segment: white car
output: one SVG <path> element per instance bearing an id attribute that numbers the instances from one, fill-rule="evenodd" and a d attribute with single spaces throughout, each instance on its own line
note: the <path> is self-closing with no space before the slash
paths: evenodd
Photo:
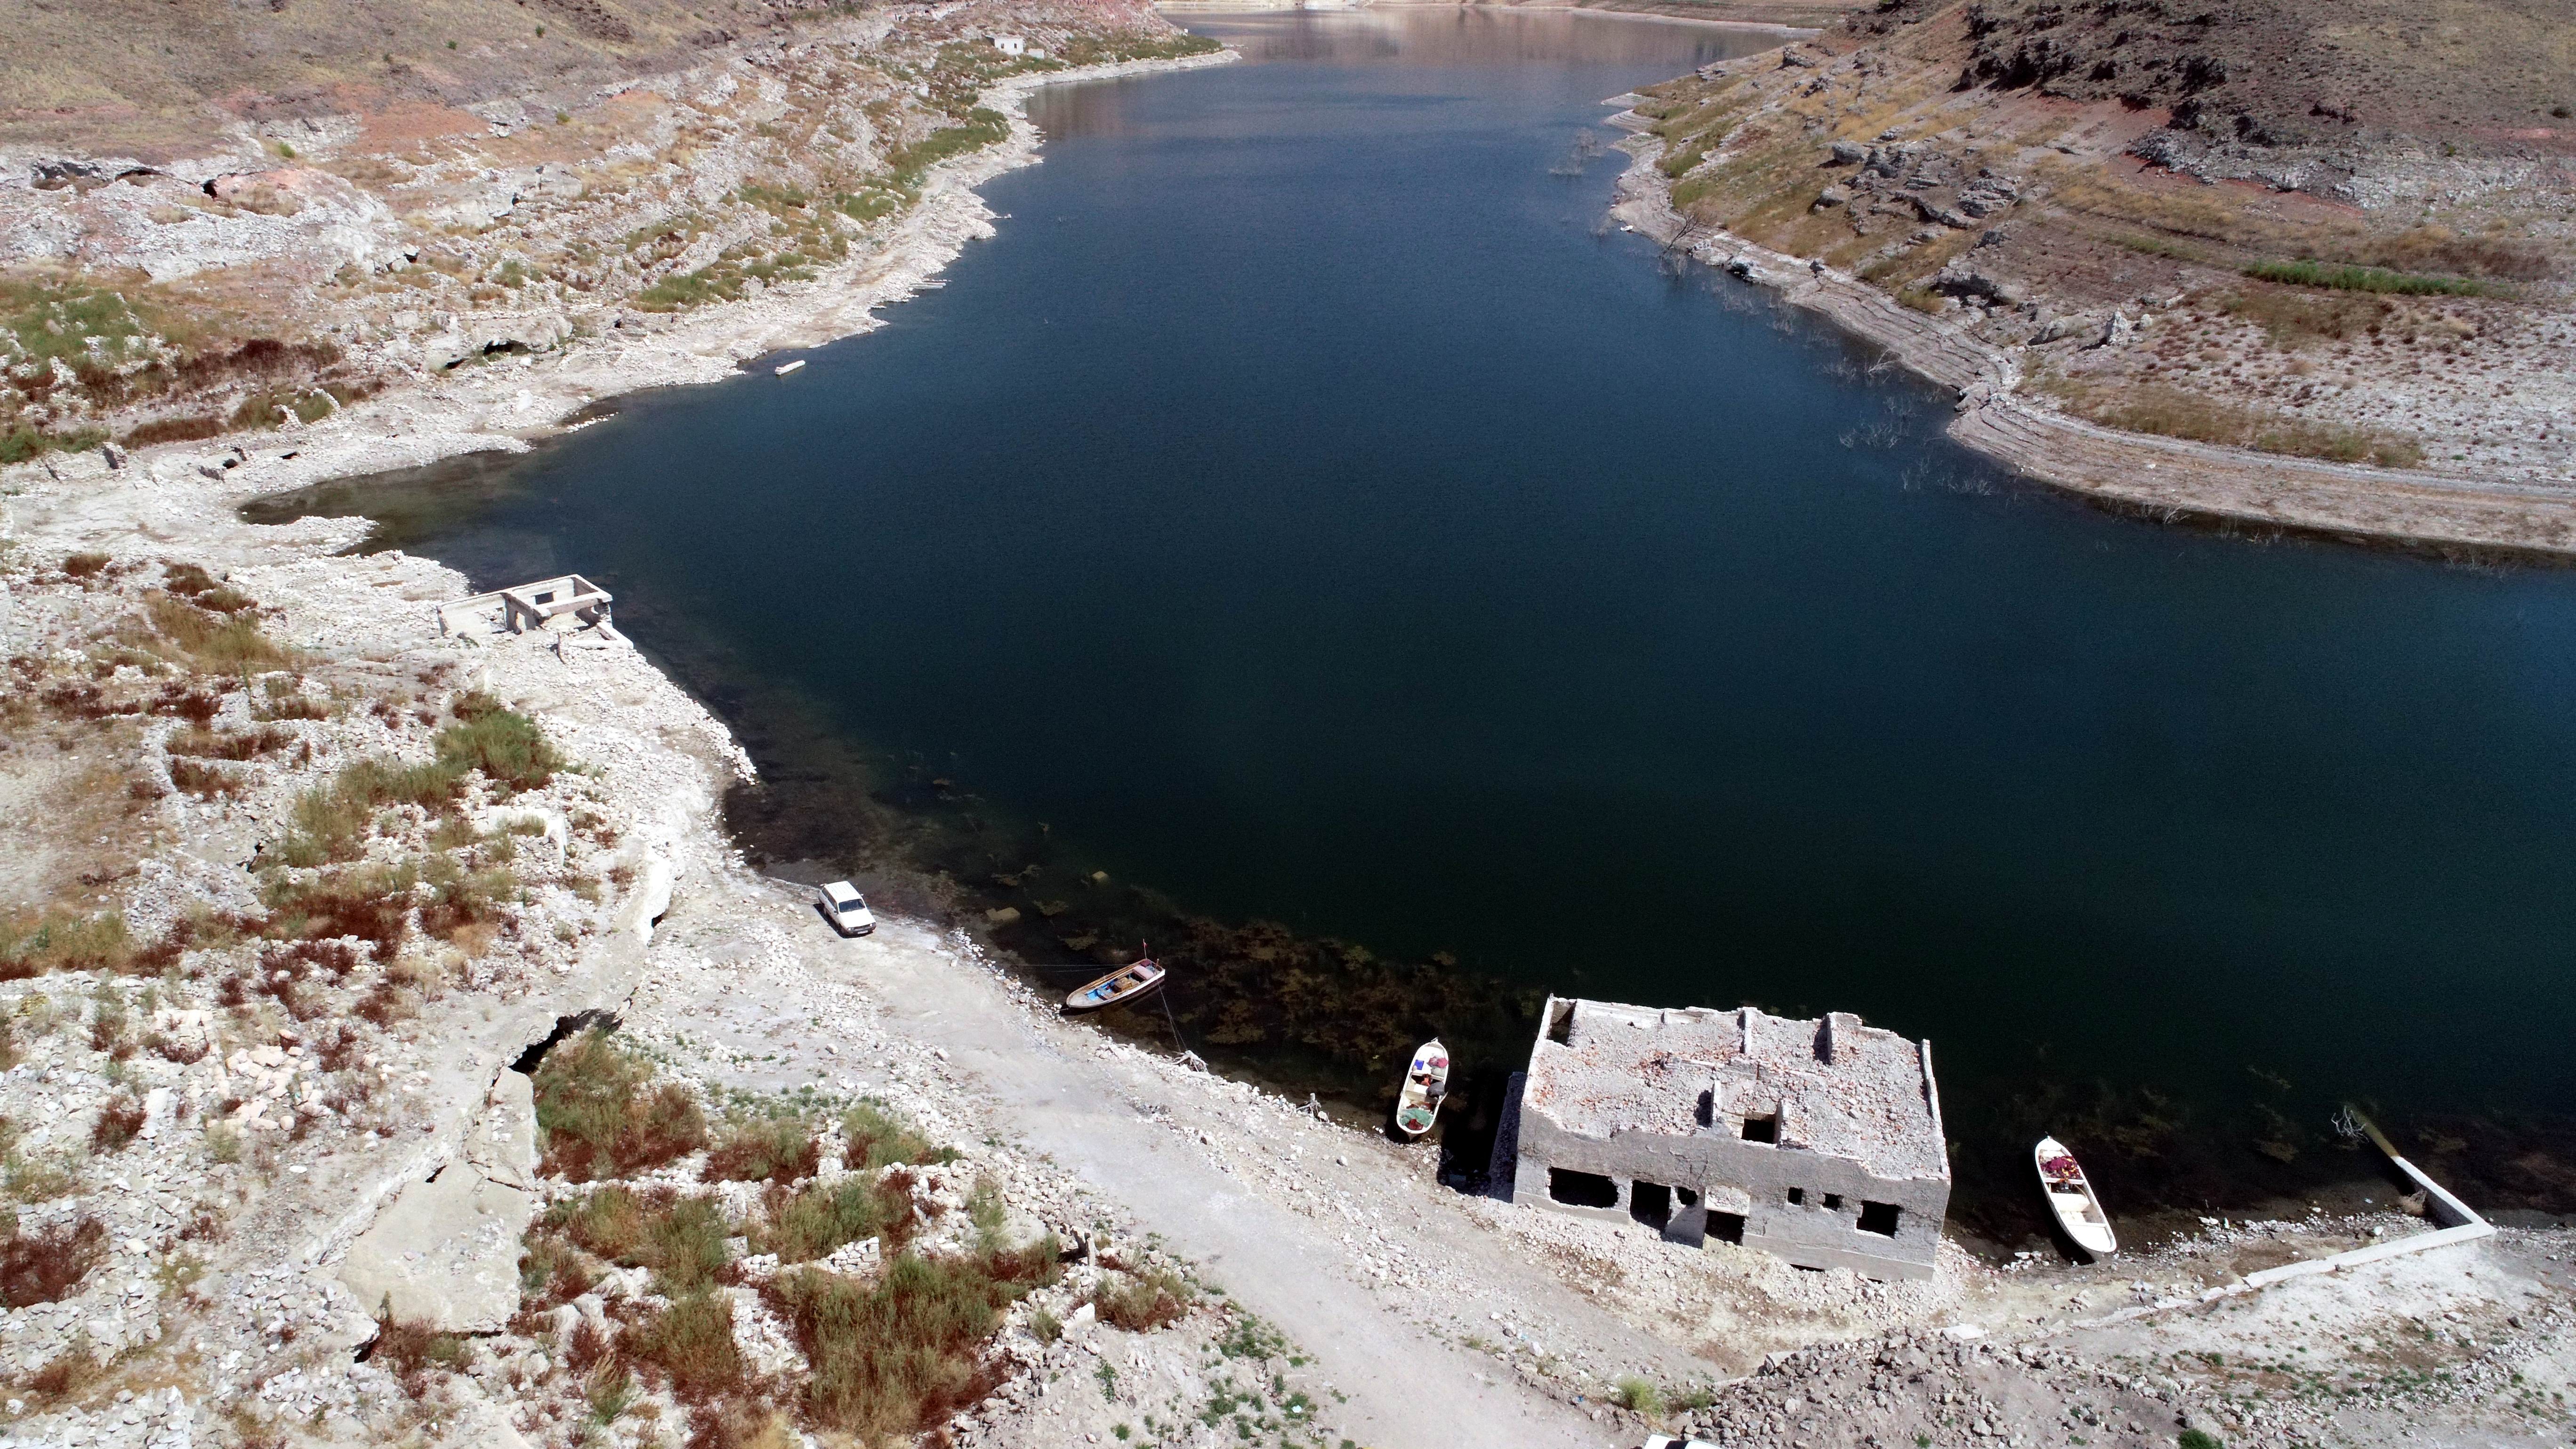
<path id="1" fill-rule="evenodd" d="M 870 934 L 876 928 L 876 921 L 863 898 L 848 881 L 838 881 L 819 887 L 819 903 L 822 911 L 844 937 Z"/>

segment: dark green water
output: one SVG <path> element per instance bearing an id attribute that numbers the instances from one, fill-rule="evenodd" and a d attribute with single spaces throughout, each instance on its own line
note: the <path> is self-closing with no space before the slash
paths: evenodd
<path id="1" fill-rule="evenodd" d="M 617 418 L 526 458 L 330 490 L 292 505 L 377 515 L 381 541 L 450 560 L 490 584 L 576 567 L 617 591 L 619 621 L 764 746 L 787 699 L 881 772 L 879 796 L 933 773 L 1083 860 L 1217 918 L 1266 918 L 1415 960 L 1441 950 L 1512 982 L 1635 1001 L 1847 1010 L 1935 1044 L 1965 1182 L 2052 1124 L 2169 1201 L 2229 1202 L 2352 1169 L 2323 1120 L 2349 1094 L 2467 1144 L 2444 1161 L 2515 1201 L 2559 1202 L 2506 1164 L 2576 1108 L 2562 1047 L 2575 1023 L 2576 579 L 2555 570 L 2474 570 L 2329 546 L 2255 543 L 2121 520 L 2007 481 L 1939 436 L 1948 401 L 1721 278 L 1669 276 L 1646 243 L 1597 227 L 1622 156 L 1568 163 L 1601 98 L 1757 43 L 1717 29 L 1609 17 L 1445 12 L 1192 19 L 1250 52 L 1251 64 L 1045 93 L 1046 161 L 987 188 L 1004 223 L 880 333 L 819 351 L 803 373 L 633 399 Z"/>

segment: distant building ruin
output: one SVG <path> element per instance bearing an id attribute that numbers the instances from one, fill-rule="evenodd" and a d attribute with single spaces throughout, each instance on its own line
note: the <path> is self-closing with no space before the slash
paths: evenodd
<path id="1" fill-rule="evenodd" d="M 1583 1216 L 1645 1223 L 1670 1240 L 1696 1246 L 1711 1238 L 1766 1250 L 1804 1268 L 1847 1268 L 1875 1278 L 1931 1278 L 1951 1181 L 1929 1048 L 1836 1011 L 1819 1021 L 1774 1018 L 1755 1008 L 1669 1010 L 1551 997 L 1498 1155 L 1513 1152 L 1511 1200 Z"/>

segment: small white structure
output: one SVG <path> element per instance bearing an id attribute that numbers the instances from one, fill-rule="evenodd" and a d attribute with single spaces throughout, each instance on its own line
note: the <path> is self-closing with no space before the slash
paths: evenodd
<path id="1" fill-rule="evenodd" d="M 1012 34 L 997 34 L 992 37 L 993 45 L 1001 54 L 1014 57 L 1023 55 L 1027 49 L 1024 37 Z"/>
<path id="2" fill-rule="evenodd" d="M 579 575 L 566 575 L 440 604 L 435 611 L 441 636 L 501 629 L 513 634 L 546 629 L 552 620 L 565 614 L 611 638 L 617 638 L 611 619 L 612 594 Z"/>
<path id="3" fill-rule="evenodd" d="M 505 625 L 514 633 L 541 627 L 557 615 L 572 614 L 585 624 L 607 623 L 612 599 L 611 594 L 578 575 L 568 575 L 501 590 Z"/>

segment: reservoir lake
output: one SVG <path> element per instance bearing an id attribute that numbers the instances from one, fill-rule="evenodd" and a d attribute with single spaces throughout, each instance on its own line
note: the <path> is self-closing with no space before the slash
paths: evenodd
<path id="1" fill-rule="evenodd" d="M 2367 1171 L 2327 1121 L 2345 1099 L 2378 1109 L 2424 1162 L 2484 1203 L 2568 1211 L 2576 987 L 2576 576 L 2145 524 L 2019 483 L 1944 440 L 1950 397 L 1725 276 L 1677 268 L 1603 219 L 1620 168 L 1605 98 L 1774 41 L 1761 33 L 1626 16 L 1450 10 L 1176 17 L 1243 50 L 1242 64 L 1038 92 L 1044 161 L 984 186 L 1000 229 L 873 334 L 813 351 L 801 372 L 628 398 L 610 419 L 520 457 L 484 456 L 263 502 L 251 516 L 367 513 L 371 541 L 445 559 L 486 587 L 576 569 L 614 590 L 619 625 L 727 718 L 774 781 L 842 789 L 911 824 L 868 839 L 752 840 L 761 855 L 877 870 L 903 844 L 971 889 L 950 906 L 1025 912 L 1008 944 L 1053 982 L 1104 969 L 1036 909 L 1101 871 L 1197 918 L 1257 921 L 1508 987 L 1659 1004 L 1849 1012 L 1934 1044 L 1965 1204 L 2026 1190 L 2029 1140 L 2051 1129 L 2077 1146 L 2114 1200 L 2200 1210 L 2317 1192 Z M 1461 1047 L 1489 1104 L 1524 1037 Z"/>

